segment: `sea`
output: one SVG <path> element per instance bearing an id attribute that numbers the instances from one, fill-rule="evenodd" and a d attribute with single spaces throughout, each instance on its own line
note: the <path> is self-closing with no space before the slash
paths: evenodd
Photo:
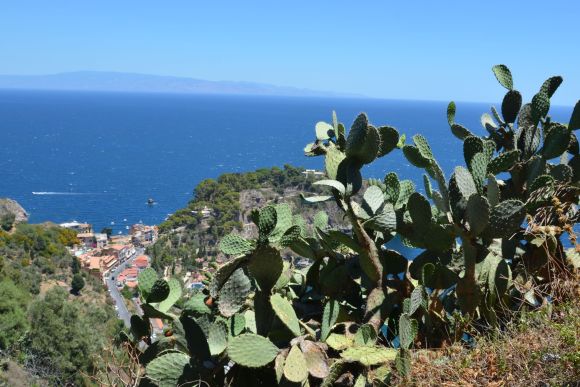
<path id="1" fill-rule="evenodd" d="M 29 91 L 0 90 L 0 197 L 14 198 L 30 213 L 30 223 L 81 221 L 93 224 L 96 231 L 112 226 L 114 233 L 126 233 L 130 225 L 137 223 L 157 224 L 191 200 L 194 188 L 203 179 L 216 177 L 223 173 L 252 171 L 261 168 L 290 164 L 311 169 L 323 170 L 323 158 L 304 156 L 303 147 L 314 140 L 314 127 L 317 121 L 330 121 L 333 109 L 348 129 L 359 112 L 366 112 L 372 124 L 394 126 L 410 140 L 413 134 L 422 133 L 427 139 L 448 178 L 456 165 L 463 165 L 462 142 L 451 134 L 446 117 L 447 102 L 367 99 L 205 95 Z M 423 191 L 422 172 L 409 164 L 400 151 L 395 151 L 362 170 L 364 177 L 382 178 L 393 170 L 402 179 L 413 179 Z M 479 135 L 487 133 L 480 123 L 481 114 L 489 111 L 491 103 L 457 102 L 457 121 Z M 554 120 L 567 122 L 573 107 L 556 107 L 550 110 Z M 148 205 L 149 197 L 156 202 Z M 496 106 L 501 106 L 501 94 Z"/>

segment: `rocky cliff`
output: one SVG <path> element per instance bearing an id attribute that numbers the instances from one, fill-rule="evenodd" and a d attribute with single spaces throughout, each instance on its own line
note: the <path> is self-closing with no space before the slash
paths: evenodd
<path id="1" fill-rule="evenodd" d="M 4 217 L 11 214 L 15 216 L 15 222 L 27 222 L 29 218 L 29 215 L 23 207 L 19 203 L 14 200 L 6 198 L 4 199 L 0 198 L 0 218 Z"/>

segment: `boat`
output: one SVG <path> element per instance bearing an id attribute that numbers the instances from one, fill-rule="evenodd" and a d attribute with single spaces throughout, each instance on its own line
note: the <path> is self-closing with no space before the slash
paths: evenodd
<path id="1" fill-rule="evenodd" d="M 151 198 L 150 197 L 147 201 L 148 206 L 149 205 L 153 205 L 155 202 L 155 200 Z"/>

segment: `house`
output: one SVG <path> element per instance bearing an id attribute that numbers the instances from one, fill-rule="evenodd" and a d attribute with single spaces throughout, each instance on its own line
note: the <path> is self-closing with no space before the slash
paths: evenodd
<path id="1" fill-rule="evenodd" d="M 91 256 L 89 260 L 89 265 L 88 269 L 90 274 L 95 276 L 100 278 L 101 274 L 101 257 L 93 256 Z"/>
<path id="2" fill-rule="evenodd" d="M 94 246 L 98 249 L 101 249 L 107 246 L 108 238 L 107 234 L 101 233 L 97 233 L 93 235 L 95 236 L 95 242 L 96 246 Z"/>
<path id="3" fill-rule="evenodd" d="M 118 275 L 117 280 L 117 286 L 121 287 L 125 285 L 132 288 L 136 286 L 137 286 L 137 280 L 139 271 L 137 268 L 131 267 L 133 268 L 128 268 L 124 270 Z"/>
<path id="4" fill-rule="evenodd" d="M 87 223 L 82 223 L 74 221 L 72 222 L 61 223 L 59 226 L 61 227 L 70 229 L 77 232 L 79 234 L 86 234 L 91 233 L 93 232 L 92 227 L 92 225 Z"/>
<path id="5" fill-rule="evenodd" d="M 203 219 L 206 219 L 213 215 L 213 209 L 210 208 L 206 206 L 205 206 L 200 210 L 194 210 L 190 212 L 195 215 L 197 214 L 201 214 Z"/>
<path id="6" fill-rule="evenodd" d="M 101 268 L 102 272 L 107 272 L 117 266 L 119 262 L 117 256 L 113 255 L 104 255 L 106 256 L 101 256 Z"/>
<path id="7" fill-rule="evenodd" d="M 149 245 L 153 243 L 157 240 L 158 236 L 158 226 L 151 226 L 140 224 L 136 224 L 132 226 L 130 231 L 132 243 L 138 246 L 145 246 Z"/>
<path id="8" fill-rule="evenodd" d="M 91 233 L 79 233 L 78 232 L 77 237 L 83 246 L 87 248 L 95 248 L 96 246 L 96 241 L 95 234 Z"/>
<path id="9" fill-rule="evenodd" d="M 311 169 L 307 169 L 302 172 L 303 175 L 310 176 L 320 177 L 324 176 L 324 172 L 318 171 Z"/>
<path id="10" fill-rule="evenodd" d="M 114 244 L 116 245 L 111 245 L 102 250 L 107 254 L 116 255 L 120 263 L 125 261 L 134 254 L 135 254 L 135 250 L 134 246 L 130 245 L 120 245 Z"/>
<path id="11" fill-rule="evenodd" d="M 145 255 L 141 255 L 137 257 L 133 262 L 135 266 L 138 270 L 142 270 L 148 267 L 149 267 L 149 257 Z"/>

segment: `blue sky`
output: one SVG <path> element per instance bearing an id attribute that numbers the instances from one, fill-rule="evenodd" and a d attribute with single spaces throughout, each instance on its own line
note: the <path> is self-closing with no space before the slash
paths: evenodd
<path id="1" fill-rule="evenodd" d="M 494 79 L 490 69 L 493 64 L 506 63 L 513 71 L 515 85 L 529 100 L 547 76 L 559 74 L 566 80 L 552 100 L 554 104 L 571 105 L 580 97 L 579 2 L 574 0 L 526 1 L 346 1 L 205 1 L 108 1 L 19 0 L 12 2 L 4 2 L 0 11 L 0 74 L 42 74 L 82 70 L 105 70 L 183 76 L 212 80 L 250 81 L 323 90 L 357 93 L 384 98 L 480 101 L 493 102 L 501 100 L 504 92 Z"/>

